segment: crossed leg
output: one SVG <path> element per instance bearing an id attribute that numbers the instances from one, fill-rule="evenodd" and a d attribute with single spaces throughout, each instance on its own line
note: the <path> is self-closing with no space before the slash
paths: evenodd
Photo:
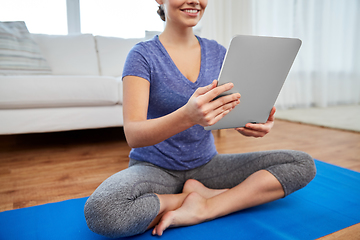
<path id="1" fill-rule="evenodd" d="M 165 229 L 172 227 L 192 225 L 227 215 L 231 213 L 279 199 L 307 185 L 315 177 L 316 169 L 313 160 L 308 154 L 302 152 L 286 150 L 280 150 L 276 151 L 260 152 L 246 154 L 222 155 L 218 155 L 200 170 L 196 170 L 188 175 L 206 181 L 207 186 L 218 187 L 220 186 L 231 187 L 230 189 L 209 189 L 194 180 L 187 182 L 181 194 L 172 196 L 178 198 L 177 205 L 167 208 L 168 203 L 165 195 L 158 195 L 161 205 L 165 206 L 164 210 L 152 224 L 154 235 L 162 235 Z M 235 182 L 239 183 L 237 186 Z"/>
<path id="2" fill-rule="evenodd" d="M 153 234 L 161 236 L 166 229 L 170 227 L 186 226 L 196 224 L 223 216 L 244 209 L 272 201 L 280 198 L 284 196 L 284 192 L 281 184 L 271 173 L 265 170 L 261 170 L 254 173 L 241 183 L 233 188 L 229 189 L 216 190 L 207 188 L 195 180 L 188 181 L 182 193 L 174 198 L 178 198 L 177 205 L 182 201 L 181 205 L 173 206 L 175 210 L 166 211 L 156 220 L 160 222 L 154 226 Z M 169 200 L 166 195 L 159 195 L 160 202 Z"/>

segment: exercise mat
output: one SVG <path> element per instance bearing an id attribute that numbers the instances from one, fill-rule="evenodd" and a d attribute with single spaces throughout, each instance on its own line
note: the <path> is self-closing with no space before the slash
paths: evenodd
<path id="1" fill-rule="evenodd" d="M 282 199 L 269 203 L 234 213 L 218 219 L 192 226 L 168 229 L 161 237 L 153 237 L 150 230 L 141 235 L 125 238 L 136 240 L 153 239 L 190 240 L 230 239 L 316 239 L 360 222 L 360 173 L 315 160 L 317 168 L 317 174 L 313 181 L 304 188 Z M 87 197 L 32 207 L 2 212 L 0 214 L 0 240 L 30 240 L 34 239 L 43 240 L 61 239 L 72 240 L 93 240 L 108 239 L 90 231 L 86 225 L 83 210 Z"/>

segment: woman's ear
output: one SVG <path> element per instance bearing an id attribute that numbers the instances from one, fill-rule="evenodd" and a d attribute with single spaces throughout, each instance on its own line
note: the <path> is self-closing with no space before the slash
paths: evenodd
<path id="1" fill-rule="evenodd" d="M 163 1 L 161 0 L 154 0 L 160 5 L 164 4 L 163 3 Z"/>

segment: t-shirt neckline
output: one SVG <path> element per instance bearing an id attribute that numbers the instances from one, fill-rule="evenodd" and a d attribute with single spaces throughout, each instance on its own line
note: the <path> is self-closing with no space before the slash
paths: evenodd
<path id="1" fill-rule="evenodd" d="M 158 35 L 157 35 L 154 37 L 156 42 L 160 48 L 161 50 L 169 60 L 170 60 L 171 64 L 178 73 L 180 75 L 181 75 L 183 80 L 188 84 L 194 86 L 196 86 L 200 84 L 203 73 L 203 70 L 205 66 L 205 60 L 206 62 L 204 51 L 202 40 L 201 38 L 195 35 L 199 42 L 201 50 L 201 57 L 200 70 L 196 81 L 194 82 L 191 81 L 183 75 L 183 74 L 178 68 L 171 57 L 170 56 L 166 49 L 161 42 Z"/>

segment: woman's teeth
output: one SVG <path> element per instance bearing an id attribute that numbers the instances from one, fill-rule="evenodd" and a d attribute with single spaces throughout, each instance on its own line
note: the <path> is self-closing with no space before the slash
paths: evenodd
<path id="1" fill-rule="evenodd" d="M 197 13 L 199 11 L 197 10 L 184 10 L 185 12 L 192 13 Z"/>

